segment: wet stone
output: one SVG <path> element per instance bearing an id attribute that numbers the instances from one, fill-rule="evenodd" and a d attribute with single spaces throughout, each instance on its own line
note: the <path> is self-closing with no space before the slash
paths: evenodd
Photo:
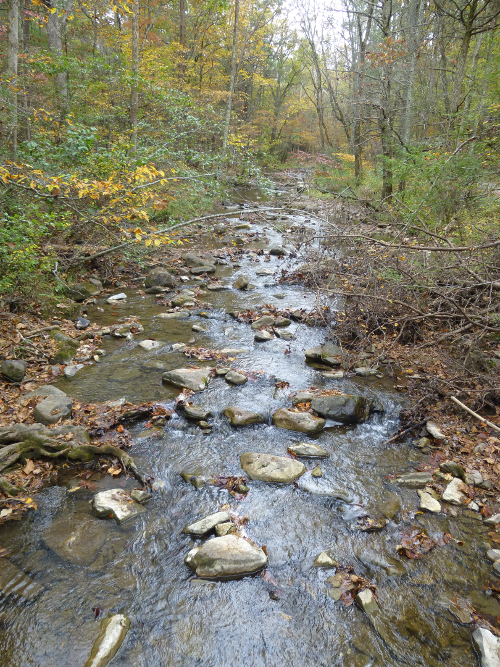
<path id="1" fill-rule="evenodd" d="M 97 493 L 94 497 L 92 504 L 93 511 L 97 517 L 105 519 L 114 518 L 118 524 L 120 524 L 146 511 L 144 507 L 139 503 L 133 501 L 128 493 L 121 489 L 112 489 Z"/>
<path id="2" fill-rule="evenodd" d="M 292 445 L 288 447 L 288 451 L 293 454 L 297 456 L 308 457 L 320 457 L 322 458 L 330 456 L 328 452 L 318 445 L 312 443 L 300 442 L 299 443 Z"/>
<path id="3" fill-rule="evenodd" d="M 304 465 L 300 462 L 290 458 L 260 453 L 245 452 L 240 458 L 240 462 L 243 469 L 251 479 L 269 482 L 284 483 L 291 483 L 305 473 L 306 469 Z"/>
<path id="4" fill-rule="evenodd" d="M 292 405 L 296 405 L 300 403 L 304 403 L 312 401 L 312 399 L 316 396 L 312 393 L 307 391 L 301 391 L 296 394 L 292 399 Z"/>
<path id="5" fill-rule="evenodd" d="M 230 406 L 224 410 L 224 415 L 229 421 L 231 425 L 237 427 L 264 423 L 264 419 L 259 414 L 246 409 L 233 406 Z"/>
<path id="6" fill-rule="evenodd" d="M 208 516 L 184 527 L 182 531 L 184 533 L 201 536 L 207 533 L 220 523 L 226 523 L 230 521 L 230 514 L 226 511 L 222 511 Z"/>
<path id="7" fill-rule="evenodd" d="M 147 275 L 145 282 L 145 288 L 163 287 L 174 288 L 176 284 L 174 276 L 166 269 L 162 267 L 156 267 L 151 269 Z"/>
<path id="8" fill-rule="evenodd" d="M 371 590 L 369 589 L 364 589 L 356 595 L 355 599 L 358 604 L 369 617 L 375 616 L 379 611 L 379 607 L 377 602 Z"/>
<path id="9" fill-rule="evenodd" d="M 186 405 L 183 409 L 185 417 L 197 421 L 202 421 L 207 419 L 212 416 L 212 412 L 209 410 L 200 406 Z"/>
<path id="10" fill-rule="evenodd" d="M 141 341 L 138 345 L 138 346 L 147 351 L 158 348 L 160 347 L 161 343 L 158 341 L 150 339 L 145 339 L 147 340 Z"/>
<path id="11" fill-rule="evenodd" d="M 122 614 L 115 614 L 105 619 L 101 622 L 100 631 L 91 651 L 90 655 L 84 667 L 106 667 L 114 657 L 121 646 L 127 634 L 130 627 L 130 621 L 128 617 Z"/>
<path id="12" fill-rule="evenodd" d="M 500 667 L 500 649 L 498 637 L 486 628 L 477 628 L 472 635 L 472 642 L 480 658 L 481 667 Z"/>
<path id="13" fill-rule="evenodd" d="M 311 475 L 316 478 L 322 477 L 323 475 L 321 468 L 318 466 L 311 471 Z"/>
<path id="14" fill-rule="evenodd" d="M 200 547 L 189 552 L 185 561 L 196 573 L 197 577 L 208 578 L 231 577 L 255 573 L 267 564 L 267 557 L 262 549 L 242 538 L 235 535 L 226 535 L 209 540 Z"/>
<path id="15" fill-rule="evenodd" d="M 254 339 L 257 342 L 266 342 L 274 339 L 274 337 L 272 333 L 264 330 L 265 331 L 259 331 L 255 334 Z"/>
<path id="16" fill-rule="evenodd" d="M 360 423 L 366 420 L 369 415 L 369 407 L 366 398 L 362 396 L 344 395 L 336 395 L 332 396 L 317 397 L 312 400 L 311 407 L 314 411 L 322 417 L 345 423 Z"/>
<path id="17" fill-rule="evenodd" d="M 303 433 L 316 433 L 322 430 L 325 424 L 325 420 L 310 414 L 311 413 L 297 412 L 284 408 L 281 408 L 274 413 L 273 418 L 274 425 L 280 428 L 297 431 Z"/>
<path id="18" fill-rule="evenodd" d="M 492 526 L 495 525 L 500 524 L 500 514 L 496 514 L 484 520 L 484 524 L 488 526 Z"/>
<path id="19" fill-rule="evenodd" d="M 313 564 L 313 566 L 320 568 L 330 568 L 337 567 L 338 563 L 328 552 L 321 552 L 316 558 Z"/>
<path id="20" fill-rule="evenodd" d="M 419 508 L 430 512 L 435 513 L 441 512 L 441 504 L 430 494 L 422 490 L 417 490 L 420 500 Z"/>
<path id="21" fill-rule="evenodd" d="M 249 279 L 245 276 L 239 276 L 233 283 L 233 287 L 241 290 L 246 289 L 249 283 Z"/>
<path id="22" fill-rule="evenodd" d="M 396 482 L 401 485 L 416 489 L 423 488 L 429 484 L 432 484 L 434 481 L 433 477 L 430 473 L 420 472 L 415 472 L 401 475 L 396 478 Z"/>
<path id="23" fill-rule="evenodd" d="M 264 315 L 255 321 L 251 324 L 251 328 L 255 330 L 260 328 L 264 326 L 271 326 L 275 323 L 275 318 L 272 316 L 268 315 Z"/>
<path id="24" fill-rule="evenodd" d="M 440 470 L 446 473 L 450 473 L 456 478 L 458 478 L 465 482 L 465 472 L 463 468 L 457 463 L 453 461 L 447 461 L 440 464 Z"/>
<path id="25" fill-rule="evenodd" d="M 233 370 L 231 370 L 224 376 L 226 381 L 232 384 L 240 385 L 246 383 L 249 379 L 243 374 Z"/>
<path id="26" fill-rule="evenodd" d="M 311 472 L 306 472 L 297 482 L 298 488 L 308 493 L 321 497 L 329 497 L 348 503 L 353 503 L 353 498 L 352 494 L 345 490 L 339 488 L 323 477 L 319 478 L 313 477 Z"/>
<path id="27" fill-rule="evenodd" d="M 141 504 L 146 502 L 152 498 L 152 494 L 144 490 L 140 489 L 135 489 L 131 491 L 130 496 L 133 500 Z"/>
<path id="28" fill-rule="evenodd" d="M 166 372 L 162 376 L 162 380 L 177 387 L 189 389 L 193 391 L 203 391 L 208 384 L 211 378 L 210 369 L 205 368 L 201 369 L 181 368 Z"/>
<path id="29" fill-rule="evenodd" d="M 237 531 L 237 526 L 233 522 L 229 521 L 225 522 L 219 524 L 215 526 L 215 532 L 217 536 L 223 536 L 229 534 L 235 534 Z"/>

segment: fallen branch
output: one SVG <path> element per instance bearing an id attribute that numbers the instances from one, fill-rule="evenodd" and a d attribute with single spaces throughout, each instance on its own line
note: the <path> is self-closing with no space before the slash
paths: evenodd
<path id="1" fill-rule="evenodd" d="M 416 428 L 418 428 L 424 425 L 429 420 L 425 419 L 420 422 L 402 431 L 397 433 L 389 439 L 387 441 L 383 442 L 381 446 L 384 446 L 398 439 L 409 432 L 410 431 Z"/>
<path id="2" fill-rule="evenodd" d="M 473 416 L 482 422 L 487 424 L 489 427 L 498 432 L 500 432 L 500 428 L 488 420 L 477 413 L 473 411 L 465 405 L 455 397 L 451 396 L 451 400 L 456 404 Z"/>
<path id="3" fill-rule="evenodd" d="M 143 235 L 144 238 L 163 233 L 169 233 L 169 232 L 189 225 L 198 222 L 210 219 L 221 217 L 222 214 L 218 213 L 200 217 L 165 228 Z M 69 264 L 69 267 L 82 262 L 88 262 L 121 249 L 136 242 L 135 240 L 130 240 L 108 249 L 107 249 L 87 257 L 82 257 Z M 253 213 L 270 210 L 285 210 L 281 208 L 271 207 L 264 207 L 256 209 L 244 209 L 244 213 Z"/>
<path id="4" fill-rule="evenodd" d="M 44 332 L 50 331 L 53 330 L 60 329 L 60 325 L 53 325 L 49 326 L 43 327 L 42 328 L 34 330 L 26 334 L 25 334 L 24 338 L 30 338 L 38 335 Z"/>

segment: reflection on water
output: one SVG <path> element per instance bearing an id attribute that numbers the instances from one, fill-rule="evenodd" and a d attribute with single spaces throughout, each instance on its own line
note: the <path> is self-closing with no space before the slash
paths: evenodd
<path id="1" fill-rule="evenodd" d="M 200 298 L 212 305 L 210 320 L 194 315 L 184 322 L 157 318 L 162 309 L 152 297 L 130 292 L 126 305 L 90 310 L 91 319 L 106 324 L 125 316 L 138 316 L 146 331 L 131 342 L 109 338 L 103 343 L 108 354 L 102 362 L 79 372 L 73 380 L 61 380 L 58 386 L 76 398 L 95 402 L 124 397 L 134 401 L 160 401 L 170 405 L 178 392 L 161 383 L 162 370 L 188 365 L 183 354 L 171 351 L 171 344 L 196 338 L 196 345 L 218 349 L 225 347 L 247 348 L 230 363 L 233 368 L 253 371 L 250 382 L 234 388 L 218 377 L 194 401 L 214 412 L 213 432 L 208 436 L 179 416 L 170 420 L 161 439 L 138 439 L 132 453 L 138 464 L 165 485 L 147 506 L 148 512 L 121 526 L 91 517 L 89 501 L 95 491 L 123 484 L 131 490 L 136 482 L 95 478 L 96 489 L 67 493 L 76 480 L 46 490 L 37 499 L 39 509 L 21 522 L 2 526 L 1 544 L 13 554 L 9 560 L 45 588 L 35 599 L 12 596 L 2 601 L 0 611 L 0 667 L 83 665 L 99 629 L 91 608 L 100 605 L 104 614 L 121 611 L 131 617 L 131 630 L 113 665 L 122 667 L 219 666 L 243 663 L 255 667 L 309 666 L 430 665 L 469 666 L 477 661 L 470 647 L 470 629 L 450 615 L 446 603 L 451 596 L 468 596 L 483 613 L 500 616 L 500 604 L 480 591 L 489 569 L 483 555 L 488 532 L 471 512 L 456 517 L 417 515 L 413 522 L 431 535 L 443 530 L 462 542 L 433 550 L 421 561 L 403 560 L 395 553 L 405 512 L 418 508 L 417 492 L 397 486 L 387 474 L 407 470 L 409 456 L 422 456 L 402 444 L 382 445 L 396 429 L 401 397 L 393 392 L 390 379 L 328 381 L 304 362 L 304 349 L 322 342 L 325 330 L 292 325 L 296 340 L 255 344 L 250 326 L 233 321 L 225 312 L 267 304 L 290 308 L 312 307 L 317 296 L 297 286 L 278 285 L 273 278 L 255 276 L 255 269 L 263 266 L 243 255 L 241 267 L 219 266 L 217 273 L 229 286 L 238 275 L 248 275 L 257 288 L 245 294 L 236 290 L 209 292 Z M 353 505 L 290 487 L 250 481 L 251 493 L 237 501 L 225 491 L 209 485 L 198 490 L 183 481 L 178 472 L 187 468 L 210 474 L 240 475 L 239 456 L 246 450 L 285 455 L 289 444 L 312 438 L 270 426 L 273 411 L 290 404 L 290 394 L 314 385 L 377 396 L 387 412 L 353 428 L 332 423 L 313 439 L 331 455 L 320 463 L 324 482 L 353 496 Z M 232 512 L 248 518 L 247 533 L 256 543 L 267 546 L 269 577 L 255 576 L 227 582 L 197 581 L 183 562 L 184 556 L 198 541 L 181 533 L 184 525 L 227 504 Z M 329 597 L 326 579 L 334 573 L 311 566 L 316 556 L 328 548 L 340 564 L 353 566 L 355 572 L 377 584 L 381 611 L 373 626 L 357 605 L 347 607 Z M 265 415 L 268 423 L 234 430 L 220 414 L 229 404 L 247 408 Z M 356 519 L 365 512 L 382 510 L 394 517 L 382 532 L 366 533 L 356 530 Z M 148 353 L 137 346 L 137 341 L 149 337 L 162 341 L 165 345 Z M 207 333 L 192 334 L 193 323 L 203 323 Z M 270 242 L 282 241 L 270 226 L 266 232 Z M 279 269 L 284 262 L 274 257 L 265 266 Z M 289 382 L 289 389 L 276 390 L 276 381 Z M 266 247 L 261 237 L 251 247 Z M 318 464 L 306 462 L 309 470 Z"/>

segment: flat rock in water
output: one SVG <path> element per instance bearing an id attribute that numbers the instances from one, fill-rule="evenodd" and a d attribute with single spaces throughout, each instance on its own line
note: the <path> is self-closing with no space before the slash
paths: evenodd
<path id="1" fill-rule="evenodd" d="M 56 553 L 61 559 L 77 565 L 86 566 L 93 562 L 98 555 L 109 535 L 109 528 L 90 514 L 77 514 L 65 515 L 53 521 L 47 530 L 43 532 L 42 538 L 47 547 Z"/>
<path id="2" fill-rule="evenodd" d="M 377 602 L 371 590 L 369 589 L 364 589 L 356 595 L 355 599 L 358 604 L 368 616 L 372 617 L 378 613 L 379 607 Z"/>
<path id="3" fill-rule="evenodd" d="M 423 490 L 418 490 L 417 493 L 419 495 L 420 501 L 419 508 L 433 513 L 437 513 L 441 512 L 441 505 L 431 494 L 426 492 Z"/>
<path id="4" fill-rule="evenodd" d="M 229 421 L 231 425 L 237 427 L 264 423 L 264 419 L 257 413 L 246 409 L 233 406 L 230 406 L 225 409 L 223 414 Z"/>
<path id="5" fill-rule="evenodd" d="M 272 333 L 268 331 L 264 330 L 262 331 L 257 331 L 253 339 L 257 342 L 266 342 L 274 339 L 274 337 Z"/>
<path id="6" fill-rule="evenodd" d="M 231 370 L 225 374 L 225 380 L 230 383 L 239 385 L 247 382 L 248 378 L 243 374 L 233 370 Z"/>
<path id="7" fill-rule="evenodd" d="M 176 312 L 168 313 L 159 313 L 156 317 L 163 319 L 186 319 L 190 317 L 190 312 L 186 310 L 181 310 Z"/>
<path id="8" fill-rule="evenodd" d="M 322 417 L 345 423 L 362 423 L 369 417 L 369 406 L 366 398 L 362 396 L 346 395 L 334 395 L 332 396 L 316 397 L 311 402 L 311 409 Z"/>
<path id="9" fill-rule="evenodd" d="M 138 346 L 147 351 L 160 347 L 161 343 L 158 341 L 150 339 L 145 339 L 147 340 L 141 341 L 138 345 Z"/>
<path id="10" fill-rule="evenodd" d="M 227 511 L 224 511 L 215 513 L 193 523 L 185 526 L 181 532 L 201 536 L 213 529 L 219 524 L 229 522 L 231 517 Z"/>
<path id="11" fill-rule="evenodd" d="M 485 628 L 477 628 L 472 635 L 472 642 L 480 658 L 481 667 L 500 667 L 500 650 L 498 637 Z"/>
<path id="12" fill-rule="evenodd" d="M 312 401 L 312 399 L 316 396 L 312 393 L 307 391 L 299 391 L 292 399 L 292 405 L 296 405 L 300 403 L 304 403 Z"/>
<path id="13" fill-rule="evenodd" d="M 297 456 L 308 457 L 328 457 L 331 455 L 321 447 L 312 443 L 300 442 L 295 444 L 288 447 L 288 451 L 293 454 Z"/>
<path id="14" fill-rule="evenodd" d="M 277 246 L 270 248 L 269 253 L 270 255 L 279 256 L 285 256 L 288 254 L 286 250 L 282 247 Z"/>
<path id="15" fill-rule="evenodd" d="M 94 644 L 89 657 L 84 667 L 106 667 L 115 655 L 122 644 L 127 634 L 130 627 L 130 621 L 128 617 L 122 614 L 115 614 L 103 620 L 101 623 L 99 634 Z"/>
<path id="16" fill-rule="evenodd" d="M 340 489 L 324 478 L 314 477 L 311 472 L 307 472 L 298 480 L 297 484 L 298 488 L 313 495 L 324 497 L 331 497 L 349 504 L 353 502 L 353 496 L 347 491 L 343 489 Z"/>
<path id="17" fill-rule="evenodd" d="M 399 484 L 411 488 L 416 488 L 414 489 L 422 488 L 434 482 L 433 476 L 429 473 L 423 472 L 415 472 L 398 476 L 395 481 Z"/>
<path id="18" fill-rule="evenodd" d="M 325 420 L 305 412 L 295 412 L 285 408 L 281 408 L 274 413 L 273 418 L 274 425 L 280 428 L 306 433 L 316 433 L 322 430 L 325 424 Z"/>
<path id="19" fill-rule="evenodd" d="M 205 420 L 212 416 L 212 412 L 200 406 L 187 405 L 183 407 L 184 414 L 187 418 L 192 419 L 197 421 L 201 420 Z"/>
<path id="20" fill-rule="evenodd" d="M 194 267 L 190 268 L 190 273 L 197 276 L 206 273 L 215 273 L 216 269 L 217 268 L 213 265 L 203 265 L 205 266 Z"/>
<path id="21" fill-rule="evenodd" d="M 264 326 L 271 326 L 275 323 L 275 318 L 269 315 L 265 315 L 256 320 L 251 324 L 251 328 L 255 330 L 255 329 L 259 329 Z"/>
<path id="22" fill-rule="evenodd" d="M 57 423 L 59 420 L 71 417 L 72 409 L 72 399 L 66 395 L 62 396 L 58 395 L 49 395 L 36 406 L 34 410 L 33 415 L 35 421 L 44 425 Z"/>
<path id="23" fill-rule="evenodd" d="M 212 258 L 209 260 L 193 252 L 189 252 L 184 255 L 183 259 L 187 266 L 196 267 L 202 267 L 208 265 L 212 263 Z"/>
<path id="24" fill-rule="evenodd" d="M 117 294 L 112 296 L 107 299 L 107 302 L 111 304 L 116 302 L 119 301 L 123 301 L 127 299 L 127 297 L 126 293 L 119 293 Z"/>
<path id="25" fill-rule="evenodd" d="M 261 276 L 270 276 L 274 275 L 275 271 L 272 269 L 264 268 L 260 268 L 256 270 L 256 275 Z"/>
<path id="26" fill-rule="evenodd" d="M 267 557 L 263 550 L 245 539 L 235 535 L 226 535 L 206 541 L 202 546 L 192 550 L 187 556 L 185 561 L 196 573 L 197 577 L 208 578 L 231 577 L 255 573 L 267 564 Z"/>
<path id="27" fill-rule="evenodd" d="M 0 365 L 0 371 L 3 376 L 9 380 L 13 382 L 21 382 L 25 375 L 27 366 L 25 362 L 21 360 L 3 360 Z"/>
<path id="28" fill-rule="evenodd" d="M 321 552 L 316 558 L 313 564 L 314 567 L 325 568 L 330 568 L 337 567 L 338 563 L 330 554 L 326 552 Z"/>
<path id="29" fill-rule="evenodd" d="M 240 460 L 241 466 L 251 479 L 269 482 L 284 483 L 291 483 L 305 473 L 306 469 L 304 464 L 294 459 L 261 453 L 247 452 L 241 455 Z"/>
<path id="30" fill-rule="evenodd" d="M 325 343 L 325 344 L 317 346 L 316 347 L 307 349 L 305 352 L 306 359 L 311 360 L 315 360 L 320 361 L 324 358 L 340 356 L 344 356 L 343 350 L 338 346 L 332 343 Z"/>
<path id="31" fill-rule="evenodd" d="M 208 385 L 211 378 L 210 369 L 205 368 L 199 369 L 182 368 L 169 371 L 162 375 L 162 380 L 177 387 L 189 389 L 193 391 L 203 391 Z"/>
<path id="32" fill-rule="evenodd" d="M 19 568 L 12 563 L 6 558 L 0 558 L 0 591 L 4 597 L 11 595 L 21 596 L 26 599 L 32 599 L 39 595 L 44 590 L 42 586 L 36 582 L 29 576 Z"/>
<path id="33" fill-rule="evenodd" d="M 448 485 L 442 495 L 441 499 L 445 502 L 455 505 L 463 505 L 467 499 L 467 497 L 463 491 L 465 487 L 462 481 L 458 478 L 454 478 Z"/>
<path id="34" fill-rule="evenodd" d="M 112 490 L 103 491 L 96 494 L 92 502 L 92 508 L 95 514 L 100 518 L 114 518 L 118 524 L 120 524 L 146 511 L 143 506 L 135 501 L 122 489 L 110 489 Z"/>
<path id="35" fill-rule="evenodd" d="M 249 279 L 245 276 L 239 276 L 233 283 L 233 287 L 241 290 L 246 289 L 249 283 Z"/>

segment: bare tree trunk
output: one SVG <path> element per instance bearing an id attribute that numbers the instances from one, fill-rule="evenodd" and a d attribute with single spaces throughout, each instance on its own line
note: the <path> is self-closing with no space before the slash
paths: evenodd
<path id="1" fill-rule="evenodd" d="M 465 76 L 466 64 L 473 32 L 473 26 L 477 11 L 478 4 L 478 0 L 472 0 L 469 6 L 467 17 L 464 22 L 465 29 L 458 57 L 454 83 L 451 100 L 451 113 L 457 113 L 461 103 L 460 99 L 462 92 L 462 87 Z"/>
<path id="2" fill-rule="evenodd" d="M 63 15 L 61 19 L 59 16 L 59 8 L 54 0 L 48 2 L 47 38 L 50 51 L 60 58 L 63 56 L 63 33 L 68 17 L 72 10 L 73 4 L 73 0 L 68 0 L 63 8 Z M 68 75 L 67 71 L 61 71 L 56 74 L 55 79 L 61 116 L 65 116 L 69 108 Z"/>
<path id="3" fill-rule="evenodd" d="M 179 22 L 179 42 L 182 47 L 184 47 L 186 43 L 186 0 L 179 0 L 179 9 L 180 13 Z"/>
<path id="4" fill-rule="evenodd" d="M 237 58 L 238 35 L 239 15 L 239 0 L 235 0 L 234 11 L 234 21 L 232 46 L 231 69 L 228 97 L 225 114 L 223 133 L 223 137 L 220 162 L 218 172 L 220 174 L 226 159 L 228 137 L 230 124 L 232 100 L 235 82 Z"/>
<path id="5" fill-rule="evenodd" d="M 15 160 L 17 153 L 18 125 L 18 63 L 19 41 L 19 0 L 10 0 L 8 11 L 8 45 L 7 72 L 9 80 L 9 94 L 11 107 L 10 111 L 12 144 L 12 154 Z"/>
<path id="6" fill-rule="evenodd" d="M 134 155 L 137 151 L 137 135 L 138 115 L 139 93 L 138 89 L 139 61 L 139 0 L 136 0 L 133 5 L 132 26 L 132 43 L 131 48 L 132 54 L 132 78 L 131 91 L 130 114 L 130 120 L 133 136 L 133 149 Z"/>

